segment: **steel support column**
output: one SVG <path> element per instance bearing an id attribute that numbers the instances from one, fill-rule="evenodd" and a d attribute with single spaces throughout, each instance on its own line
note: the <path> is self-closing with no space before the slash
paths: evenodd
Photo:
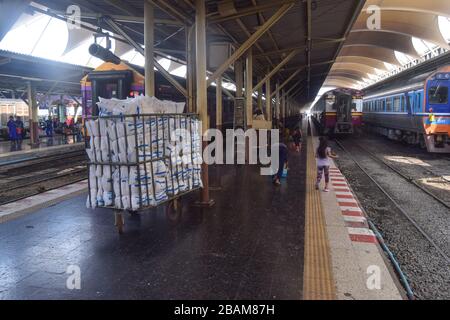
<path id="1" fill-rule="evenodd" d="M 34 84 L 30 81 L 28 83 L 28 99 L 29 113 L 30 117 L 29 117 L 30 139 L 30 145 L 35 146 L 39 144 L 39 137 L 38 112 L 36 100 L 36 93 Z"/>
<path id="2" fill-rule="evenodd" d="M 266 105 L 266 120 L 271 121 L 272 119 L 271 99 L 271 86 L 270 79 L 269 77 L 266 81 L 265 89 Z"/>
<path id="3" fill-rule="evenodd" d="M 206 15 L 205 0 L 195 0 L 196 14 L 195 16 L 196 26 L 196 97 L 197 111 L 200 117 L 202 124 L 202 137 L 208 129 L 208 119 L 207 96 L 207 83 L 206 79 L 207 75 L 206 71 Z M 202 163 L 202 175 L 203 187 L 201 193 L 201 198 L 198 205 L 205 206 L 212 206 L 215 202 L 210 199 L 209 190 L 209 181 L 208 166 L 204 160 Z M 203 140 L 203 151 L 207 145 L 207 142 Z"/>
<path id="4" fill-rule="evenodd" d="M 148 96 L 155 96 L 155 86 L 154 63 L 154 11 L 153 4 L 147 1 L 144 1 L 144 40 L 145 50 L 144 54 L 145 62 L 145 94 Z"/>
<path id="5" fill-rule="evenodd" d="M 282 89 L 297 75 L 305 68 L 299 68 L 299 69 L 289 76 L 282 84 L 277 87 L 275 91 L 270 94 L 273 96 L 278 92 L 278 91 Z"/>
<path id="6" fill-rule="evenodd" d="M 222 130 L 223 116 L 223 106 L 222 85 L 222 77 L 219 77 L 216 81 L 216 127 L 218 130 Z"/>
<path id="7" fill-rule="evenodd" d="M 243 97 L 244 74 L 243 71 L 243 61 L 240 59 L 236 61 L 234 66 L 235 72 L 235 77 L 236 93 L 236 97 Z"/>
<path id="8" fill-rule="evenodd" d="M 246 104 L 246 116 L 247 128 L 251 128 L 252 127 L 253 119 L 253 112 L 252 104 L 253 96 L 252 98 L 253 91 L 253 87 L 252 89 L 253 83 L 253 63 L 252 48 L 251 48 L 247 51 L 246 62 L 245 82 Z"/>
<path id="9" fill-rule="evenodd" d="M 259 110 L 263 111 L 262 102 L 262 88 L 259 88 L 257 91 L 257 106 L 258 110 Z M 259 76 L 257 79 L 258 83 L 261 79 Z"/>
<path id="10" fill-rule="evenodd" d="M 278 81 L 277 80 L 276 87 L 276 98 L 275 102 L 276 108 L 276 113 L 277 125 L 278 127 L 278 122 L 280 119 L 280 92 L 279 87 L 280 85 Z"/>
<path id="11" fill-rule="evenodd" d="M 194 37 L 195 25 L 185 29 L 187 30 L 185 31 L 186 43 L 186 75 L 187 97 L 187 108 L 188 112 L 196 113 L 195 98 L 195 84 L 194 80 L 195 76 L 195 50 Z"/>

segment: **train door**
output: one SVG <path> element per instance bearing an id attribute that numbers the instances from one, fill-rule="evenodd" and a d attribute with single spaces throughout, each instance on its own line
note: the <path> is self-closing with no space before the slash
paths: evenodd
<path id="1" fill-rule="evenodd" d="M 352 116 L 352 96 L 345 94 L 338 94 L 336 98 L 336 114 L 337 120 L 335 128 L 335 133 L 353 133 Z"/>
<path id="2" fill-rule="evenodd" d="M 127 98 L 130 92 L 133 75 L 132 70 L 114 71 L 95 71 L 91 72 L 88 76 L 88 81 L 90 81 L 92 85 L 92 115 L 97 117 L 98 113 L 98 108 L 97 103 L 100 97 L 105 98 L 111 99 L 112 98 L 123 99 Z"/>

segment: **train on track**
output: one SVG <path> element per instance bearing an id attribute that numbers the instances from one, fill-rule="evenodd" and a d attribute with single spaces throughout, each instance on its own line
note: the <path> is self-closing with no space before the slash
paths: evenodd
<path id="1" fill-rule="evenodd" d="M 450 107 L 449 98 L 450 76 L 450 66 L 445 66 L 433 72 L 418 75 L 401 83 L 395 82 L 375 91 L 372 91 L 364 96 L 363 103 L 363 123 L 371 131 L 384 135 L 393 140 L 404 141 L 410 144 L 417 144 L 427 148 L 428 152 L 441 153 L 450 153 Z"/>
<path id="2" fill-rule="evenodd" d="M 315 104 L 311 110 L 312 118 L 319 130 L 321 134 L 329 135 L 344 134 L 352 134 L 360 131 L 362 123 L 362 93 L 356 90 L 343 88 L 338 88 L 324 93 L 320 99 Z"/>
<path id="3" fill-rule="evenodd" d="M 94 114 L 96 105 L 92 101 L 98 101 L 98 97 L 112 99 L 110 98 L 124 99 L 144 94 L 144 69 L 140 67 L 123 62 L 117 64 L 110 62 L 105 62 L 84 77 L 81 81 L 83 110 L 85 117 Z M 169 100 L 177 102 L 183 102 L 187 99 L 166 80 L 160 72 L 155 71 L 155 96 L 161 100 Z M 222 99 L 223 111 L 223 129 L 233 126 L 234 106 L 234 99 L 224 95 Z M 210 117 L 210 126 L 215 127 L 216 115 L 216 98 L 215 87 L 209 86 L 207 95 L 208 103 L 208 113 Z M 176 76 L 172 76 L 183 86 L 185 86 L 186 79 Z"/>

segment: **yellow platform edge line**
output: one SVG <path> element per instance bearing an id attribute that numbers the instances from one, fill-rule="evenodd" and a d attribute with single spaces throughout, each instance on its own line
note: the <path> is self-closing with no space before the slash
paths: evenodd
<path id="1" fill-rule="evenodd" d="M 316 163 L 314 155 L 314 149 L 312 137 L 308 137 L 307 144 L 307 170 L 305 216 L 305 239 L 304 262 L 303 287 L 303 300 L 329 300 L 336 299 L 336 293 L 332 270 L 330 250 L 321 200 L 320 192 L 315 190 L 316 172 Z"/>

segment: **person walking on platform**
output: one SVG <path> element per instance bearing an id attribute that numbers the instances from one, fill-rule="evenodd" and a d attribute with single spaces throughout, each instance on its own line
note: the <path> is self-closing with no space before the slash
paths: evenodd
<path id="1" fill-rule="evenodd" d="M 17 128 L 16 123 L 13 116 L 10 116 L 7 124 L 9 136 L 9 138 L 11 142 L 11 151 L 14 151 L 17 145 Z"/>
<path id="2" fill-rule="evenodd" d="M 320 141 L 319 146 L 316 151 L 317 167 L 317 173 L 316 190 L 320 189 L 319 188 L 322 177 L 322 175 L 325 175 L 325 186 L 323 190 L 325 192 L 329 192 L 329 176 L 330 158 L 337 158 L 337 155 L 333 154 L 329 146 L 326 137 L 320 137 L 319 140 Z"/>
<path id="3" fill-rule="evenodd" d="M 20 151 L 22 143 L 24 137 L 25 131 L 23 122 L 19 116 L 17 116 L 16 119 L 15 123 L 16 123 L 17 142 L 17 146 Z"/>
<path id="4" fill-rule="evenodd" d="M 282 179 L 284 169 L 287 168 L 289 151 L 287 146 L 285 142 L 281 142 L 277 144 L 279 155 L 278 172 L 274 175 L 273 180 L 274 185 L 278 186 L 281 185 L 281 177 Z"/>
<path id="5" fill-rule="evenodd" d="M 298 127 L 296 127 L 292 136 L 295 146 L 296 152 L 300 152 L 301 150 L 302 136 L 302 132 L 300 128 Z"/>

